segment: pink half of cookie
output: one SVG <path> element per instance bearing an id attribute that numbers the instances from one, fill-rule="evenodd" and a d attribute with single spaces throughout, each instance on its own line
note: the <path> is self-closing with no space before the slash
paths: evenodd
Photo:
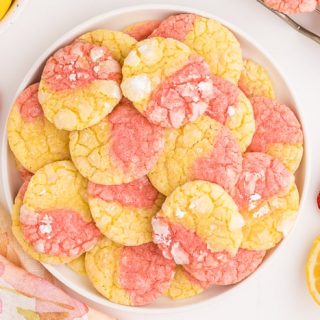
<path id="1" fill-rule="evenodd" d="M 133 305 L 144 305 L 154 301 L 169 287 L 170 283 L 174 276 L 175 265 L 173 261 L 169 261 L 162 256 L 161 252 L 154 243 L 148 243 L 140 246 L 124 247 L 120 259 L 120 269 L 119 282 L 121 286 L 129 295 Z"/>
<path id="2" fill-rule="evenodd" d="M 249 149 L 251 151 L 265 152 L 268 145 L 274 143 L 297 144 L 303 144 L 303 135 L 300 123 L 294 113 L 289 107 L 274 100 L 264 97 L 253 97 L 251 101 L 254 111 L 256 123 L 256 131 Z"/>
<path id="3" fill-rule="evenodd" d="M 133 181 L 129 183 L 118 185 L 105 185 L 95 184 L 89 181 L 88 188 L 88 195 L 95 198 L 99 198 L 105 201 L 115 201 L 124 205 L 130 206 L 138 208 L 151 208 L 154 204 L 160 193 L 155 189 L 146 176 L 141 178 Z"/>
<path id="4" fill-rule="evenodd" d="M 134 38 L 138 41 L 141 41 L 149 37 L 152 32 L 160 25 L 161 21 L 159 20 L 148 20 L 150 21 L 146 21 L 132 25 L 126 28 L 125 28 L 124 32 Z"/>
<path id="5" fill-rule="evenodd" d="M 317 4 L 317 0 L 264 0 L 264 3 L 271 8 L 278 11 L 285 13 L 294 13 L 311 12 L 315 10 Z"/>
<path id="6" fill-rule="evenodd" d="M 191 173 L 192 180 L 204 180 L 219 184 L 221 186 L 228 192 L 232 192 L 242 170 L 242 155 L 240 147 L 238 143 L 227 128 L 221 126 L 221 130 L 215 141 L 213 150 L 209 156 L 204 157 L 197 159 L 192 168 L 192 175 Z"/>
<path id="7" fill-rule="evenodd" d="M 188 122 L 196 120 L 198 116 L 202 114 L 206 111 L 209 102 L 213 93 L 213 86 L 208 65 L 203 58 L 196 56 L 191 56 L 188 62 L 179 70 L 174 73 L 161 83 L 157 89 L 153 92 L 146 110 L 145 115 L 150 121 L 161 126 L 177 128 Z"/>
<path id="8" fill-rule="evenodd" d="M 282 194 L 288 190 L 294 180 L 293 174 L 288 171 L 281 161 L 263 153 L 255 152 L 250 152 L 243 155 L 243 168 L 235 189 L 234 199 L 240 209 L 247 209 L 262 201 L 264 201 L 274 196 Z"/>
<path id="9" fill-rule="evenodd" d="M 9 291 L 14 290 L 17 295 L 21 295 L 35 300 L 34 310 L 30 310 L 38 313 L 40 319 L 49 319 L 48 315 L 51 315 L 50 319 L 63 319 L 60 317 L 62 313 L 65 320 L 78 319 L 87 314 L 88 308 L 82 303 L 74 299 L 46 280 L 35 276 L 22 269 L 15 266 L 0 255 L 0 277 L 2 280 L 2 287 L 0 290 L 1 294 L 5 294 L 6 284 Z"/>
<path id="10" fill-rule="evenodd" d="M 213 252 L 209 250 L 206 244 L 198 235 L 179 224 L 169 223 L 163 218 L 157 217 L 152 220 L 154 235 L 153 240 L 160 248 L 164 256 L 168 259 L 173 259 L 176 263 L 181 265 L 196 279 L 202 283 L 202 285 L 207 286 L 214 284 L 219 285 L 230 285 L 239 282 L 254 272 L 262 261 L 265 255 L 265 251 L 251 251 L 239 249 L 236 255 L 232 256 L 229 252 Z"/>
<path id="11" fill-rule="evenodd" d="M 184 40 L 188 33 L 192 31 L 194 26 L 194 23 L 197 17 L 195 14 L 180 14 L 178 15 L 174 15 L 169 17 L 163 21 L 161 23 L 157 29 L 155 29 L 151 36 L 155 36 L 167 38 L 173 38 L 180 41 Z"/>
<path id="12" fill-rule="evenodd" d="M 224 125 L 228 117 L 228 111 L 229 107 L 235 108 L 238 102 L 238 98 L 241 91 L 232 83 L 225 79 L 216 76 L 212 76 L 212 79 L 214 88 L 214 92 L 210 100 L 208 107 L 206 111 L 206 115 L 207 115 Z"/>
<path id="13" fill-rule="evenodd" d="M 43 111 L 41 106 L 38 100 L 38 91 L 39 83 L 34 83 L 36 84 L 31 85 L 24 90 L 18 97 L 15 103 L 16 106 L 18 106 L 21 117 L 23 121 L 27 122 L 31 122 L 40 117 L 43 117 Z"/>
<path id="14" fill-rule="evenodd" d="M 43 71 L 42 78 L 53 90 L 58 91 L 83 87 L 91 83 L 95 80 L 114 80 L 120 83 L 121 79 L 121 68 L 118 62 L 112 58 L 111 52 L 107 48 L 99 46 L 86 42 L 77 41 L 69 45 L 58 50 L 53 56 L 48 59 Z"/>
<path id="15" fill-rule="evenodd" d="M 112 125 L 112 135 L 111 156 L 115 161 L 125 172 L 129 172 L 133 176 L 140 177 L 148 173 L 155 164 L 164 146 L 164 129 L 151 123 L 134 108 L 128 100 L 123 99 L 122 102 L 108 117 L 109 121 Z"/>
<path id="16" fill-rule="evenodd" d="M 93 222 L 85 222 L 78 213 L 69 209 L 43 210 L 34 211 L 23 205 L 20 210 L 20 219 L 21 229 L 25 239 L 31 244 L 35 251 L 53 256 L 76 257 L 89 250 L 95 245 L 100 238 L 101 234 Z"/>

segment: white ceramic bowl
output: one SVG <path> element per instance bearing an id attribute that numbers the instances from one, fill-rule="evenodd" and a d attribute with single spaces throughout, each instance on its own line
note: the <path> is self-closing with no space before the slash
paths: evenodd
<path id="1" fill-rule="evenodd" d="M 243 50 L 244 57 L 249 57 L 265 66 L 274 82 L 278 99 L 292 107 L 305 128 L 302 112 L 293 93 L 279 68 L 274 62 L 256 42 L 237 27 L 209 13 L 190 8 L 166 5 L 146 5 L 126 8 L 104 13 L 85 22 L 76 27 L 59 39 L 41 55 L 31 68 L 21 83 L 16 96 L 28 85 L 38 80 L 45 61 L 56 50 L 83 33 L 98 28 L 105 28 L 119 30 L 128 25 L 140 21 L 154 19 L 162 19 L 172 14 L 184 12 L 191 12 L 217 20 L 232 30 L 240 42 Z M 47 269 L 57 278 L 68 287 L 87 299 L 102 307 L 110 307 L 121 311 L 125 311 L 157 314 L 163 312 L 181 311 L 193 306 L 206 302 L 207 303 L 224 295 L 230 290 L 241 290 L 245 281 L 253 281 L 256 277 L 275 256 L 281 250 L 287 246 L 288 242 L 286 238 L 276 249 L 270 252 L 260 268 L 246 280 L 238 285 L 226 287 L 212 287 L 196 297 L 176 302 L 163 298 L 148 306 L 138 308 L 123 306 L 110 302 L 97 293 L 86 278 L 75 273 L 65 266 L 52 266 L 46 265 Z M 7 139 L 5 135 L 2 142 L 1 157 L 1 176 L 8 208 L 12 207 L 14 197 L 21 182 L 16 171 L 12 156 L 8 150 Z M 301 205 L 303 206 L 305 192 L 308 176 L 306 152 L 303 161 L 296 175 L 297 183 L 301 196 Z"/>
<path id="2" fill-rule="evenodd" d="M 6 31 L 8 27 L 13 24 L 18 17 L 26 6 L 28 0 L 14 0 L 10 7 L 8 11 L 0 22 L 0 34 Z"/>

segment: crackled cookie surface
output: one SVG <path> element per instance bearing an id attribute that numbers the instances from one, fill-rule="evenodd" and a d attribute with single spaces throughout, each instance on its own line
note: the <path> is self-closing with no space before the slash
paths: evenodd
<path id="1" fill-rule="evenodd" d="M 249 100 L 239 88 L 231 82 L 220 77 L 212 77 L 214 88 L 214 93 L 212 96 L 205 114 L 225 125 L 231 132 L 238 142 L 241 148 L 242 152 L 244 152 L 250 144 L 255 130 L 255 121 L 252 106 Z"/>
<path id="2" fill-rule="evenodd" d="M 189 182 L 174 190 L 166 199 L 161 209 L 152 220 L 153 234 L 153 240 L 159 247 L 166 258 L 174 260 L 176 264 L 187 265 L 191 263 L 196 258 L 194 255 L 194 247 L 198 241 L 202 241 L 213 252 L 225 250 L 232 253 L 236 253 L 242 241 L 242 228 L 244 224 L 244 220 L 232 198 L 218 185 L 206 181 L 198 180 L 197 181 Z"/>
<path id="3" fill-rule="evenodd" d="M 95 183 L 109 185 L 115 185 L 130 182 L 146 175 L 156 163 L 164 146 L 164 129 L 151 123 L 134 108 L 128 100 L 123 99 L 110 115 L 104 118 L 101 122 L 96 125 L 81 131 L 75 131 L 70 134 L 70 150 L 73 162 L 83 176 Z"/>
<path id="4" fill-rule="evenodd" d="M 84 41 L 77 41 L 60 49 L 56 52 L 46 62 L 41 78 L 38 97 L 43 109 L 46 118 L 58 128 L 70 131 L 75 130 L 80 130 L 95 124 L 108 114 L 120 100 L 122 95 L 119 85 L 121 78 L 121 68 L 119 64 L 112 56 L 111 52 L 105 47 L 98 46 Z"/>
<path id="5" fill-rule="evenodd" d="M 299 194 L 294 182 L 294 177 L 279 160 L 263 153 L 255 153 L 253 152 L 244 154 L 243 163 L 243 170 L 237 183 L 235 191 L 234 198 L 246 222 L 243 228 L 244 238 L 241 247 L 251 250 L 266 250 L 275 246 L 291 229 L 295 221 L 299 204 Z"/>
<path id="6" fill-rule="evenodd" d="M 172 127 L 176 128 L 196 119 L 200 115 L 204 113 L 213 90 L 209 67 L 202 57 L 196 56 L 194 52 L 186 45 L 173 39 L 167 39 L 159 37 L 156 37 L 140 41 L 129 54 L 125 60 L 122 70 L 123 74 L 123 80 L 121 86 L 123 95 L 133 102 L 134 106 L 151 122 L 164 127 Z"/>
<path id="7" fill-rule="evenodd" d="M 207 286 L 207 282 L 202 282 L 198 280 L 192 276 L 181 266 L 177 266 L 173 280 L 171 281 L 169 289 L 164 293 L 165 296 L 170 298 L 173 300 L 185 299 L 200 294 Z"/>
<path id="8" fill-rule="evenodd" d="M 104 29 L 99 29 L 86 33 L 79 37 L 79 40 L 87 42 L 103 47 L 107 48 L 111 53 L 113 58 L 119 62 L 122 66 L 124 60 L 130 51 L 134 46 L 136 44 L 136 40 L 131 36 L 123 32 Z"/>
<path id="9" fill-rule="evenodd" d="M 264 152 L 276 158 L 280 159 L 291 172 L 295 172 L 299 166 L 303 153 L 303 133 L 299 121 L 291 109 L 287 106 L 269 98 L 261 97 L 255 97 L 251 99 L 256 122 L 256 130 L 251 144 L 249 147 L 249 151 L 253 151 Z"/>
<path id="10" fill-rule="evenodd" d="M 136 306 L 148 304 L 152 302 L 168 289 L 170 283 L 174 276 L 175 264 L 162 256 L 160 250 L 152 243 L 145 244 L 138 246 L 127 247 L 117 244 L 106 238 L 96 244 L 95 248 L 86 254 L 85 263 L 87 272 L 90 280 L 97 290 L 108 299 L 113 302 L 126 305 Z"/>
<path id="11" fill-rule="evenodd" d="M 281 161 L 266 154 L 258 152 L 248 152 L 243 155 L 243 160 L 242 171 L 237 182 L 233 196 L 236 203 L 240 209 L 249 209 L 254 207 L 258 204 L 274 196 L 286 194 L 294 180 L 293 174 L 283 165 Z"/>
<path id="12" fill-rule="evenodd" d="M 165 146 L 160 158 L 156 164 L 148 175 L 152 183 L 162 194 L 169 195 L 174 189 L 188 181 L 198 179 L 205 180 L 219 184 L 229 193 L 232 191 L 242 169 L 242 156 L 240 146 L 229 130 L 213 119 L 208 116 L 200 116 L 197 120 L 178 129 L 167 129 L 165 139 Z"/>
<path id="13" fill-rule="evenodd" d="M 108 186 L 89 183 L 88 188 L 89 204 L 93 218 L 101 232 L 110 239 L 118 243 L 125 245 L 138 245 L 152 241 L 152 234 L 151 219 L 160 208 L 163 202 L 164 198 L 152 185 L 146 176 L 126 184 Z"/>
<path id="14" fill-rule="evenodd" d="M 18 202 L 15 212 L 16 217 L 13 228 L 18 241 L 29 254 L 34 258 L 41 261 L 55 264 L 69 261 L 78 257 L 84 252 L 88 251 L 94 246 L 101 236 L 101 234 L 92 220 L 91 214 L 86 199 L 86 194 L 87 182 L 77 171 L 70 161 L 59 161 L 45 166 L 36 173 L 31 179 L 23 198 L 23 202 L 20 208 L 20 202 Z M 23 197 L 18 195 L 20 201 Z"/>
<path id="15" fill-rule="evenodd" d="M 311 12 L 315 10 L 317 4 L 317 0 L 264 0 L 264 3 L 273 9 L 284 13 L 294 13 Z"/>
<path id="16" fill-rule="evenodd" d="M 197 280 L 207 283 L 207 285 L 231 285 L 239 282 L 246 278 L 258 268 L 266 254 L 266 250 L 248 250 L 240 248 L 235 255 L 229 253 L 225 251 L 217 252 L 211 252 L 206 247 L 204 243 L 198 242 L 195 251 L 195 259 L 188 265 L 184 266 L 187 271 Z"/>
<path id="17" fill-rule="evenodd" d="M 146 20 L 148 21 L 144 21 L 133 24 L 126 27 L 122 30 L 125 33 L 136 39 L 137 41 L 141 41 L 149 37 L 154 30 L 160 25 L 161 21 L 159 20 Z"/>
<path id="18" fill-rule="evenodd" d="M 265 201 L 258 204 L 250 210 L 242 210 L 241 212 L 245 219 L 246 223 L 243 229 L 243 240 L 241 247 L 252 250 L 266 250 L 274 247 L 285 237 L 289 234 L 295 223 L 299 207 L 299 192 L 294 182 L 287 193 L 277 196 L 275 196 Z"/>
<path id="19" fill-rule="evenodd" d="M 177 14 L 169 17 L 161 22 L 160 26 L 151 34 L 154 36 L 169 38 L 173 38 L 183 42 L 198 54 L 204 57 L 210 68 L 212 74 L 222 77 L 236 84 L 238 82 L 243 66 L 241 49 L 238 41 L 232 33 L 232 32 L 218 22 L 214 20 L 192 14 Z"/>
<path id="20" fill-rule="evenodd" d="M 60 160 L 65 160 L 70 158 L 68 144 L 69 140 L 68 136 L 68 132 L 56 129 L 54 125 L 49 122 L 44 116 L 42 108 L 38 100 L 38 90 L 39 84 L 37 83 L 26 88 L 18 97 L 13 106 L 8 119 L 7 131 L 10 148 L 18 161 L 24 169 L 34 173 L 40 168 L 49 163 Z M 27 172 L 23 172 L 23 176 L 28 176 Z"/>
<path id="21" fill-rule="evenodd" d="M 244 59 L 243 64 L 243 69 L 238 84 L 239 88 L 245 93 L 247 97 L 252 98 L 250 97 L 258 96 L 267 97 L 273 99 L 275 98 L 275 94 L 272 82 L 270 77 L 265 68 L 261 65 L 249 59 Z"/>

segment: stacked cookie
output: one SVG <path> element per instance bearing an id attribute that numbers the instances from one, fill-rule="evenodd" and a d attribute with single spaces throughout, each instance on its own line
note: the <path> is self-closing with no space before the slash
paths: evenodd
<path id="1" fill-rule="evenodd" d="M 179 14 L 160 21 L 147 21 L 130 26 L 121 32 L 101 29 L 86 33 L 53 54 L 46 62 L 39 82 L 26 88 L 16 100 L 8 120 L 8 140 L 24 182 L 16 198 L 13 211 L 13 232 L 25 251 L 38 261 L 54 264 L 67 263 L 73 270 L 89 278 L 95 288 L 108 299 L 116 303 L 135 306 L 151 303 L 163 295 L 173 299 L 187 298 L 200 293 L 211 286 L 236 284 L 254 272 L 263 260 L 268 250 L 275 247 L 293 227 L 299 205 L 299 196 L 294 177 L 303 156 L 303 135 L 300 123 L 291 109 L 276 100 L 272 81 L 264 68 L 250 59 L 243 59 L 239 42 L 228 29 L 216 21 L 192 14 Z"/>

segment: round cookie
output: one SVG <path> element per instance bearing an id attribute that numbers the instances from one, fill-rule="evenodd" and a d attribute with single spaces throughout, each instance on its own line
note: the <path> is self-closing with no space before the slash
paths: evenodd
<path id="1" fill-rule="evenodd" d="M 123 32 L 104 29 L 98 29 L 84 34 L 77 39 L 87 42 L 103 47 L 107 48 L 111 53 L 113 58 L 119 62 L 121 66 L 124 60 L 127 56 L 136 43 L 136 40 L 131 36 Z"/>
<path id="2" fill-rule="evenodd" d="M 243 171 L 237 183 L 234 198 L 246 222 L 243 228 L 243 240 L 240 247 L 251 250 L 266 250 L 272 248 L 286 236 L 294 224 L 299 206 L 299 194 L 296 186 L 294 182 L 294 177 L 284 166 L 279 160 L 262 153 L 248 153 L 244 155 L 243 167 Z"/>
<path id="3" fill-rule="evenodd" d="M 215 20 L 188 13 L 189 14 L 180 14 L 171 16 L 161 22 L 160 26 L 152 33 L 152 36 L 171 38 L 181 41 L 186 44 L 199 55 L 203 56 L 210 67 L 211 73 L 224 78 L 236 84 L 237 84 L 243 67 L 241 47 L 238 41 L 235 37 L 232 32 Z"/>
<path id="4" fill-rule="evenodd" d="M 133 24 L 130 25 L 124 28 L 122 31 L 127 34 L 134 38 L 138 41 L 141 41 L 149 37 L 154 30 L 160 25 L 161 21 L 159 20 L 148 20 L 146 21 L 140 22 Z"/>
<path id="5" fill-rule="evenodd" d="M 109 186 L 90 183 L 88 185 L 88 195 L 91 212 L 97 226 L 102 233 L 111 240 L 124 245 L 129 246 L 138 245 L 152 241 L 152 234 L 151 219 L 160 208 L 164 200 L 164 198 L 152 185 L 146 176 L 126 184 Z"/>
<path id="6" fill-rule="evenodd" d="M 24 169 L 33 173 L 45 165 L 52 162 L 60 160 L 65 160 L 70 158 L 68 145 L 69 139 L 67 131 L 59 130 L 54 127 L 44 116 L 42 108 L 38 100 L 38 90 L 39 84 L 37 83 L 26 88 L 17 98 L 13 106 L 8 119 L 7 128 L 8 140 L 10 148 L 18 161 Z M 23 175 L 27 174 L 24 171 Z"/>
<path id="7" fill-rule="evenodd" d="M 311 12 L 315 10 L 317 5 L 317 1 L 315 0 L 264 0 L 264 3 L 268 6 L 273 9 L 287 14 L 294 13 Z"/>
<path id="8" fill-rule="evenodd" d="M 248 98 L 251 98 L 255 96 L 260 96 L 267 97 L 273 99 L 275 98 L 275 94 L 271 78 L 263 66 L 249 59 L 244 59 L 243 64 L 243 69 L 238 84 L 239 88 L 245 93 Z"/>
<path id="9" fill-rule="evenodd" d="M 206 110 L 208 102 L 212 94 L 213 90 L 209 67 L 202 57 L 196 56 L 194 52 L 186 45 L 176 40 L 157 37 L 138 42 L 134 48 L 125 59 L 122 70 L 123 74 L 123 80 L 121 86 L 123 95 L 133 102 L 136 109 L 149 119 L 149 121 L 164 127 L 180 127 L 186 123 L 193 121 Z"/>
<path id="10" fill-rule="evenodd" d="M 92 220 L 91 214 L 86 199 L 86 194 L 87 182 L 76 170 L 71 161 L 59 161 L 45 166 L 39 170 L 31 179 L 24 195 L 22 204 L 22 195 L 18 196 L 13 215 L 13 231 L 18 241 L 25 251 L 34 258 L 42 262 L 54 264 L 68 262 L 78 257 L 83 253 L 91 249 L 102 236 Z"/>
<path id="11" fill-rule="evenodd" d="M 173 280 L 171 281 L 169 289 L 163 294 L 173 300 L 185 299 L 200 294 L 207 286 L 207 284 L 199 281 L 193 277 L 186 271 L 181 266 L 177 266 Z"/>
<path id="12" fill-rule="evenodd" d="M 227 192 L 231 193 L 242 169 L 242 156 L 240 146 L 229 130 L 213 119 L 207 116 L 200 116 L 197 120 L 178 129 L 170 129 L 166 130 L 165 146 L 160 158 L 148 175 L 152 184 L 163 194 L 168 195 L 176 188 L 188 181 L 200 179 L 216 183 L 222 186 Z"/>
<path id="13" fill-rule="evenodd" d="M 75 131 L 70 134 L 70 151 L 73 162 L 83 176 L 84 176 L 94 183 L 108 185 L 116 185 L 130 182 L 146 175 L 156 163 L 164 146 L 164 129 L 151 123 L 134 108 L 128 100 L 123 99 L 113 112 L 96 125 L 81 131 Z"/>
<path id="14" fill-rule="evenodd" d="M 98 243 L 91 251 L 86 254 L 85 263 L 88 276 L 95 288 L 104 296 L 111 301 L 117 303 L 126 305 L 137 306 L 148 304 L 152 302 L 168 289 L 170 282 L 174 276 L 175 264 L 162 256 L 160 250 L 152 243 L 145 244 L 138 246 L 127 247 L 117 244 L 106 238 Z"/>
<path id="15" fill-rule="evenodd" d="M 256 251 L 239 248 L 238 252 L 234 255 L 231 254 L 225 251 L 212 253 L 204 245 L 199 243 L 198 252 L 200 247 L 202 248 L 201 255 L 199 253 L 196 255 L 200 261 L 193 260 L 191 264 L 184 266 L 187 271 L 196 279 L 199 281 L 204 281 L 209 285 L 231 285 L 239 282 L 246 278 L 254 272 L 262 262 L 266 252 L 265 250 Z"/>
<path id="16" fill-rule="evenodd" d="M 166 258 L 174 260 L 176 264 L 186 265 L 193 263 L 194 259 L 199 259 L 196 253 L 197 243 L 205 243 L 206 247 L 212 252 L 222 251 L 225 250 L 233 254 L 237 252 L 242 240 L 242 228 L 244 224 L 244 220 L 232 198 L 218 185 L 206 181 L 198 180 L 197 181 L 189 182 L 174 190 L 166 199 L 162 206 L 162 208 L 152 220 L 153 234 L 153 240 L 159 247 Z"/>
<path id="17" fill-rule="evenodd" d="M 253 97 L 251 101 L 254 111 L 256 123 L 256 130 L 251 144 L 248 149 L 249 151 L 264 152 L 276 158 L 280 159 L 291 172 L 295 172 L 299 166 L 303 155 L 303 134 L 300 123 L 291 109 L 287 106 L 269 98 L 261 97 Z"/>
<path id="18" fill-rule="evenodd" d="M 77 41 L 60 49 L 51 56 L 46 63 L 41 78 L 38 97 L 43 109 L 46 118 L 58 128 L 70 131 L 75 130 L 81 130 L 97 123 L 110 112 L 120 100 L 122 95 L 119 85 L 121 78 L 121 68 L 118 62 L 112 57 L 111 53 L 107 48 L 81 41 Z"/>
<path id="19" fill-rule="evenodd" d="M 79 274 L 84 276 L 87 275 L 85 267 L 85 254 L 82 254 L 82 255 L 68 263 L 68 266 L 74 271 Z"/>
<path id="20" fill-rule="evenodd" d="M 231 132 L 239 143 L 239 144 L 243 153 L 250 144 L 255 130 L 255 123 L 253 111 L 250 101 L 238 87 L 229 81 L 222 78 L 213 76 L 212 78 L 215 90 L 205 114 L 225 125 Z"/>

